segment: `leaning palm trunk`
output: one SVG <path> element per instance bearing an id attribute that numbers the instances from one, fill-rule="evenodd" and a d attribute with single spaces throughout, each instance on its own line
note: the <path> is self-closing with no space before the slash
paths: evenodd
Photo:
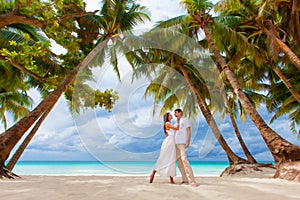
<path id="1" fill-rule="evenodd" d="M 258 27 L 260 27 L 266 35 L 273 38 L 273 40 L 276 45 L 289 59 L 298 69 L 299 71 L 300 69 L 300 60 L 294 52 L 282 41 L 276 37 L 272 37 L 272 34 L 270 30 L 269 30 L 264 27 L 262 27 L 258 25 Z"/>
<path id="2" fill-rule="evenodd" d="M 225 101 L 225 105 L 229 114 L 230 119 L 236 135 L 244 152 L 248 160 L 251 164 L 253 164 L 257 163 L 257 162 L 253 156 L 252 156 L 245 143 L 242 137 L 241 136 L 240 132 L 236 123 L 234 115 L 230 106 L 229 100 L 228 99 L 225 93 L 226 92 L 222 93 L 223 98 Z"/>
<path id="3" fill-rule="evenodd" d="M 0 135 L 0 176 L 6 176 L 12 178 L 3 170 L 4 164 L 10 153 L 14 147 L 20 139 L 26 132 L 41 116 L 46 110 L 51 110 L 55 105 L 63 93 L 66 89 L 73 81 L 81 70 L 98 54 L 107 43 L 107 41 L 112 38 L 107 36 L 107 39 L 97 45 L 85 58 L 82 62 L 77 65 L 77 66 L 54 91 L 49 94 L 36 108 L 19 121 L 16 124 Z"/>
<path id="4" fill-rule="evenodd" d="M 275 41 L 277 45 L 283 53 L 285 53 L 289 59 L 298 69 L 299 71 L 300 69 L 300 60 L 294 52 L 283 42 L 280 39 L 276 38 L 275 37 Z"/>
<path id="5" fill-rule="evenodd" d="M 217 61 L 220 65 L 226 76 L 228 81 L 229 81 L 238 97 L 241 103 L 248 115 L 251 119 L 259 131 L 262 136 L 272 155 L 276 163 L 300 160 L 300 147 L 296 146 L 284 139 L 268 126 L 253 106 L 248 98 L 245 94 L 242 89 L 239 85 L 237 80 L 234 74 L 226 64 L 216 46 L 212 40 L 209 32 L 207 24 L 203 26 L 204 32 L 210 48 L 213 52 L 215 56 Z"/>
<path id="6" fill-rule="evenodd" d="M 187 73 L 183 67 L 180 67 L 181 72 L 183 73 L 184 77 L 188 84 L 191 90 L 194 94 L 196 97 L 199 106 L 201 111 L 213 133 L 219 143 L 226 153 L 231 165 L 233 164 L 246 163 L 248 162 L 242 158 L 237 156 L 231 149 L 226 142 L 222 135 L 207 105 L 203 96 L 199 90 L 193 85 Z"/>
<path id="7" fill-rule="evenodd" d="M 42 115 L 34 126 L 33 128 L 23 141 L 17 150 L 11 158 L 6 167 L 10 171 L 12 171 L 15 165 L 23 153 L 26 148 L 29 144 L 36 133 L 43 122 L 46 118 L 50 112 L 50 110 L 46 110 Z"/>
<path id="8" fill-rule="evenodd" d="M 282 81 L 291 93 L 296 100 L 300 103 L 300 97 L 299 93 L 296 92 L 294 88 L 288 80 L 281 71 L 278 67 L 274 66 L 273 65 L 273 69 L 278 76 Z"/>

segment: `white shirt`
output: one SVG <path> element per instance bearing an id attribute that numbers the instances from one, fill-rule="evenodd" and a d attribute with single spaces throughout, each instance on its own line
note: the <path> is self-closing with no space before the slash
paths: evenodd
<path id="1" fill-rule="evenodd" d="M 175 144 L 186 144 L 187 138 L 187 128 L 190 127 L 189 121 L 185 118 L 181 118 L 179 124 L 179 130 L 175 131 Z M 177 126 L 177 122 L 176 120 L 175 126 Z"/>

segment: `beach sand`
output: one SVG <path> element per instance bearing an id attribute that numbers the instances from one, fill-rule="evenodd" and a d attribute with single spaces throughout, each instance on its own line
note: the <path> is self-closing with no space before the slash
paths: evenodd
<path id="1" fill-rule="evenodd" d="M 118 199 L 147 199 L 151 200 L 162 199 L 190 199 L 237 200 L 259 200 L 268 199 L 277 200 L 300 199 L 300 185 L 299 183 L 278 179 L 273 179 L 266 176 L 262 178 L 253 177 L 197 177 L 196 179 L 200 185 L 197 187 L 193 187 L 183 184 L 178 184 L 182 181 L 180 177 L 175 178 L 176 185 L 169 184 L 168 179 L 163 177 L 156 177 L 153 184 L 149 184 L 149 177 L 143 176 L 38 176 L 24 176 L 20 179 L 11 180 L 7 179 L 0 180 L 0 189 L 1 199 L 12 200 L 37 200 L 41 199 L 46 200 L 53 200 L 62 199 L 66 200 L 105 199 L 113 200 Z"/>

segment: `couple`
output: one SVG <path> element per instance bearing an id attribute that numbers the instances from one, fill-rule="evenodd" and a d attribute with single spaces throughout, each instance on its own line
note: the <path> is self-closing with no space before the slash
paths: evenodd
<path id="1" fill-rule="evenodd" d="M 164 115 L 164 133 L 166 137 L 163 142 L 161 147 L 161 151 L 152 173 L 150 176 L 150 183 L 152 183 L 154 179 L 156 171 L 160 176 L 169 177 L 171 184 L 175 184 L 173 177 L 176 176 L 176 159 L 178 162 L 178 167 L 181 173 L 182 177 L 182 183 L 190 183 L 191 186 L 197 186 L 194 175 L 186 154 L 186 148 L 188 148 L 190 144 L 190 138 L 191 136 L 189 123 L 187 119 L 182 118 L 182 110 L 177 108 L 174 112 L 175 117 L 177 118 L 176 122 L 174 126 L 170 123 L 172 119 L 172 115 L 169 112 Z"/>

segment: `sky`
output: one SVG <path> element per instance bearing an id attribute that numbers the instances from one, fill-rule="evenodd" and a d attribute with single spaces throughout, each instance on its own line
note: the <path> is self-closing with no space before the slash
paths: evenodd
<path id="1" fill-rule="evenodd" d="M 153 101 L 151 98 L 144 98 L 145 89 L 150 82 L 145 77 L 131 83 L 132 71 L 122 56 L 120 57 L 121 71 L 121 83 L 117 78 L 107 63 L 100 69 L 94 70 L 94 74 L 95 82 L 90 84 L 97 89 L 103 89 L 112 88 L 119 92 L 120 99 L 111 112 L 98 108 L 94 110 L 87 110 L 74 117 L 71 116 L 68 104 L 62 96 L 45 121 L 20 159 L 26 161 L 87 161 L 91 160 L 108 161 L 155 161 L 159 154 L 160 146 L 164 138 L 162 130 L 162 117 L 157 113 L 152 115 Z M 188 151 L 188 156 L 190 160 L 197 161 L 227 161 L 226 155 L 217 142 L 201 114 L 193 119 L 191 145 Z M 140 4 L 144 5 L 150 10 L 152 21 L 138 27 L 137 29 L 149 29 L 156 21 L 164 20 L 181 14 L 185 12 L 179 4 L 180 0 L 139 0 Z M 248 118 L 245 123 L 238 120 L 238 125 L 240 129 L 242 136 L 251 152 L 257 160 L 264 161 L 272 160 L 272 157 L 261 137 L 260 134 L 251 121 Z M 240 156 L 244 157 L 241 149 L 228 118 L 221 120 L 218 116 L 216 118 L 218 125 L 225 139 L 234 152 Z M 286 116 L 281 118 L 270 126 L 283 137 L 295 144 L 300 145 L 300 141 L 293 135 L 289 129 L 289 122 Z M 87 9 L 92 11 L 98 7 L 99 3 L 97 0 L 87 0 Z M 35 106 L 41 101 L 39 94 L 34 89 L 28 93 L 33 97 Z M 266 109 L 262 106 L 259 112 L 268 123 L 272 115 L 267 113 Z M 62 51 L 60 48 L 54 45 L 54 50 L 57 53 Z M 13 121 L 10 119 L 8 124 L 12 125 Z"/>

